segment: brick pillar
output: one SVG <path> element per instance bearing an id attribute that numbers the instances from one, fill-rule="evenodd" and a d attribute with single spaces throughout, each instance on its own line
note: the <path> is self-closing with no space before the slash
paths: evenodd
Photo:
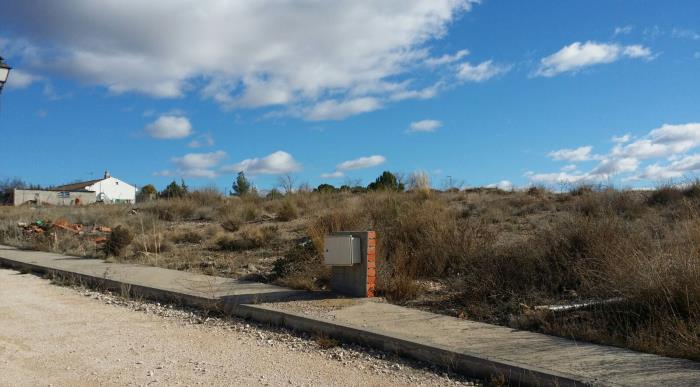
<path id="1" fill-rule="evenodd" d="M 367 251 L 365 259 L 366 263 L 367 283 L 367 288 L 366 297 L 375 297 L 376 281 L 376 231 L 367 231 Z"/>
<path id="2" fill-rule="evenodd" d="M 361 240 L 361 263 L 350 266 L 331 266 L 331 289 L 336 292 L 356 297 L 374 297 L 376 286 L 376 232 L 372 231 L 353 231 L 351 232 L 337 232 L 332 235 L 351 235 Z"/>

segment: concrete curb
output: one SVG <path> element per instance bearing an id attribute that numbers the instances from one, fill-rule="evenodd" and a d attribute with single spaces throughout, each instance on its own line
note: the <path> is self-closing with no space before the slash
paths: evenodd
<path id="1" fill-rule="evenodd" d="M 282 311 L 262 305 L 243 303 L 238 299 L 230 300 L 201 297 L 173 291 L 126 283 L 110 279 L 41 266 L 0 257 L 0 265 L 23 271 L 27 270 L 40 273 L 46 273 L 80 283 L 103 288 L 120 289 L 122 293 L 164 302 L 172 302 L 200 308 L 213 309 L 221 309 L 226 313 L 255 321 L 288 328 L 292 330 L 314 334 L 323 334 L 344 341 L 360 344 L 440 366 L 452 371 L 487 380 L 493 376 L 502 375 L 510 385 L 540 386 L 545 385 L 568 386 L 580 386 L 597 385 L 594 381 L 584 380 L 578 377 L 494 358 L 489 358 L 472 353 L 454 351 L 438 345 L 384 332 L 286 311 Z M 264 302 L 264 298 L 250 301 Z"/>
<path id="2" fill-rule="evenodd" d="M 436 344 L 431 344 L 374 329 L 362 328 L 352 325 L 276 309 L 262 305 L 241 305 L 231 312 L 237 316 L 288 328 L 293 330 L 316 334 L 323 334 L 344 341 L 360 344 L 440 366 L 452 371 L 487 380 L 494 375 L 503 375 L 510 385 L 540 386 L 544 385 L 567 386 L 592 386 L 594 382 L 583 380 L 575 376 L 513 363 L 505 360 L 483 357 L 477 354 L 453 351 Z"/>

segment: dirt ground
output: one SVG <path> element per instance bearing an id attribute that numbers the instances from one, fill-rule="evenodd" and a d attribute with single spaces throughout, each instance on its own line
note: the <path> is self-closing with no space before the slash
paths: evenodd
<path id="1" fill-rule="evenodd" d="M 299 337 L 284 331 L 255 326 L 242 320 L 205 319 L 193 313 L 163 305 L 130 300 L 97 292 L 53 285 L 47 280 L 31 275 L 0 269 L 0 385 L 12 386 L 27 385 L 355 385 L 472 385 L 470 381 L 431 371 L 381 353 L 364 352 L 346 345 L 323 349 L 318 339 Z"/>

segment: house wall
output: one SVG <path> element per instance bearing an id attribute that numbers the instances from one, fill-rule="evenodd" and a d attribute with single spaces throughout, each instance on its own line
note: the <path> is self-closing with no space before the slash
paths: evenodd
<path id="1" fill-rule="evenodd" d="M 136 188 L 114 177 L 109 177 L 85 188 L 88 190 L 95 192 L 95 196 L 99 197 L 100 193 L 105 193 L 107 200 L 105 201 L 114 202 L 127 202 L 134 203 L 136 196 Z"/>
<path id="2" fill-rule="evenodd" d="M 79 199 L 79 204 L 81 205 L 95 203 L 96 201 L 96 196 L 94 192 L 67 192 L 67 197 L 63 198 L 60 197 L 61 192 L 57 191 L 31 190 L 15 189 L 13 193 L 13 202 L 15 206 L 18 206 L 28 202 L 35 202 L 38 204 L 63 205 L 74 205 L 76 200 Z"/>

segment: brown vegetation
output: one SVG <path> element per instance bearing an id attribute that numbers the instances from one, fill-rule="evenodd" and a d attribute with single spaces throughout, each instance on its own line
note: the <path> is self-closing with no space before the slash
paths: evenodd
<path id="1" fill-rule="evenodd" d="M 0 242 L 19 246 L 91 256 L 102 254 L 92 241 L 81 239 L 71 232 L 29 237 L 18 230 L 16 223 L 58 219 L 89 225 L 121 226 L 135 236 L 113 259 L 219 275 L 267 281 L 309 290 L 327 287 L 329 270 L 322 265 L 323 236 L 332 231 L 370 229 L 378 231 L 378 291 L 392 301 L 451 315 L 673 356 L 700 360 L 700 184 L 694 184 L 684 188 L 662 187 L 654 191 L 624 191 L 587 186 L 559 194 L 540 187 L 513 192 L 488 189 L 442 192 L 416 189 L 412 192 L 383 191 L 359 193 L 328 191 L 276 194 L 264 199 L 254 194 L 226 198 L 211 190 L 199 191 L 182 198 L 139 203 L 135 215 L 128 206 L 95 206 L 76 208 L 3 208 L 0 214 Z M 549 309 L 540 306 L 606 300 L 566 311 Z"/>

